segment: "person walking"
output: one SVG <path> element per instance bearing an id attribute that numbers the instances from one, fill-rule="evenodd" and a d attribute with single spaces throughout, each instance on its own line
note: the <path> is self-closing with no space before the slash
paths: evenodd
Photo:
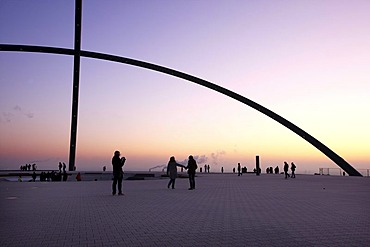
<path id="1" fill-rule="evenodd" d="M 170 180 L 167 187 L 168 187 L 169 189 L 172 184 L 172 189 L 175 189 L 175 180 L 177 177 L 177 167 L 180 167 L 185 168 L 185 166 L 177 163 L 174 156 L 171 156 L 169 162 L 168 161 L 167 172 L 168 177 L 169 175 Z"/>
<path id="2" fill-rule="evenodd" d="M 291 172 L 291 178 L 295 178 L 295 172 L 296 166 L 292 161 L 291 164 L 291 170 L 292 174 Z"/>
<path id="3" fill-rule="evenodd" d="M 116 193 L 116 188 L 118 183 L 118 195 L 123 195 L 122 190 L 122 189 L 123 169 L 122 169 L 126 160 L 125 156 L 121 158 L 120 155 L 121 155 L 119 151 L 115 151 L 112 159 L 113 173 L 112 193 L 112 195 L 115 195 Z"/>
<path id="4" fill-rule="evenodd" d="M 241 170 L 241 166 L 239 162 L 237 168 L 238 172 L 238 176 L 241 176 L 242 174 Z"/>
<path id="5" fill-rule="evenodd" d="M 189 190 L 194 190 L 195 188 L 195 176 L 196 170 L 198 167 L 196 162 L 192 155 L 189 156 L 188 164 L 186 168 L 187 170 L 188 168 L 189 182 L 190 186 Z"/>
<path id="6" fill-rule="evenodd" d="M 289 167 L 289 164 L 286 162 L 284 162 L 284 169 L 285 179 L 287 179 L 289 177 L 291 176 L 288 174 Z"/>

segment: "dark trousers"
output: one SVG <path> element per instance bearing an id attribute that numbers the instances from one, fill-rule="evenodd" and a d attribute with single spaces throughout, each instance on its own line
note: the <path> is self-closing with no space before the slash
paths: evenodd
<path id="1" fill-rule="evenodd" d="M 170 179 L 169 184 L 168 182 L 168 187 L 169 189 L 172 183 L 172 189 L 174 189 L 175 183 L 175 179 Z"/>
<path id="2" fill-rule="evenodd" d="M 284 171 L 285 175 L 285 179 L 286 179 L 291 176 L 288 174 L 288 171 Z"/>
<path id="3" fill-rule="evenodd" d="M 190 189 L 195 189 L 195 173 L 189 173 L 189 179 Z"/>
<path id="4" fill-rule="evenodd" d="M 113 179 L 112 190 L 112 194 L 116 194 L 116 188 L 118 182 L 118 193 L 121 194 L 122 194 L 122 183 L 123 175 L 120 171 L 119 173 L 117 172 L 118 173 L 113 173 L 114 177 Z"/>

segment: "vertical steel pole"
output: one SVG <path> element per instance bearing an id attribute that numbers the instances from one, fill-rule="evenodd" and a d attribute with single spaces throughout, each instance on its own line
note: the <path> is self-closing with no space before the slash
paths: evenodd
<path id="1" fill-rule="evenodd" d="M 73 82 L 72 110 L 71 123 L 70 145 L 69 162 L 69 171 L 75 170 L 75 161 L 76 149 L 77 131 L 78 109 L 79 88 L 80 70 L 80 62 L 81 40 L 81 30 L 82 8 L 82 0 L 75 0 L 75 26 L 74 49 L 74 59 Z"/>
<path id="2" fill-rule="evenodd" d="M 256 156 L 256 175 L 259 176 L 260 174 L 261 168 L 260 167 L 259 156 Z"/>

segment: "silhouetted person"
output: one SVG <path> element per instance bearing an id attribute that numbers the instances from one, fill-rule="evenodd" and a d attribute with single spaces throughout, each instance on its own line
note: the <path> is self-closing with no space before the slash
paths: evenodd
<path id="1" fill-rule="evenodd" d="M 221 172 L 223 173 L 224 172 L 224 168 L 222 166 L 221 168 Z"/>
<path id="2" fill-rule="evenodd" d="M 272 174 L 273 174 L 273 168 L 271 166 L 269 169 L 269 173 Z"/>
<path id="3" fill-rule="evenodd" d="M 59 173 L 55 173 L 55 181 L 62 181 L 62 174 L 60 171 Z"/>
<path id="4" fill-rule="evenodd" d="M 177 177 L 177 167 L 185 168 L 184 167 L 184 166 L 180 164 L 177 163 L 174 156 L 171 156 L 169 162 L 168 161 L 167 172 L 168 177 L 169 175 L 170 180 L 168 184 L 168 187 L 169 189 L 172 184 L 172 189 L 176 188 L 175 187 L 175 180 Z"/>
<path id="5" fill-rule="evenodd" d="M 204 173 L 207 173 L 207 165 L 205 163 L 204 168 Z"/>
<path id="6" fill-rule="evenodd" d="M 295 178 L 295 174 L 296 166 L 292 161 L 291 164 L 291 170 L 292 174 L 291 172 L 291 178 Z"/>
<path id="7" fill-rule="evenodd" d="M 233 173 L 235 173 L 235 166 L 233 169 Z"/>
<path id="8" fill-rule="evenodd" d="M 76 179 L 77 181 L 81 181 L 81 175 L 79 171 L 77 175 L 76 174 Z"/>
<path id="9" fill-rule="evenodd" d="M 245 165 L 242 169 L 242 173 L 241 176 L 243 173 L 247 173 L 247 167 Z"/>
<path id="10" fill-rule="evenodd" d="M 59 172 L 63 171 L 62 170 L 63 165 L 61 164 L 63 163 L 59 162 Z"/>
<path id="11" fill-rule="evenodd" d="M 198 167 L 196 162 L 192 155 L 189 156 L 188 164 L 186 168 L 187 170 L 188 168 L 189 182 L 190 186 L 189 190 L 191 190 L 195 189 L 195 176 L 196 170 Z"/>
<path id="12" fill-rule="evenodd" d="M 103 172 L 107 171 L 106 170 L 106 166 L 103 166 Z"/>
<path id="13" fill-rule="evenodd" d="M 289 177 L 291 176 L 288 174 L 289 167 L 289 164 L 286 162 L 284 162 L 284 167 L 285 179 L 287 179 Z"/>
<path id="14" fill-rule="evenodd" d="M 241 170 L 241 166 L 239 162 L 237 167 L 238 175 L 239 176 L 243 175 L 242 174 Z"/>
<path id="15" fill-rule="evenodd" d="M 37 177 L 35 170 L 32 175 L 33 182 L 35 182 Z"/>
<path id="16" fill-rule="evenodd" d="M 207 166 L 208 172 L 209 174 L 210 172 L 210 165 Z"/>
<path id="17" fill-rule="evenodd" d="M 66 165 L 63 161 L 63 172 L 67 171 L 66 170 Z"/>
<path id="18" fill-rule="evenodd" d="M 279 174 L 279 167 L 277 165 L 274 170 L 275 170 L 275 174 Z"/>
<path id="19" fill-rule="evenodd" d="M 123 172 L 122 167 L 123 167 L 126 160 L 126 158 L 124 157 L 120 158 L 120 152 L 116 150 L 112 159 L 113 172 L 113 176 L 112 191 L 112 195 L 116 195 L 116 188 L 118 183 L 118 195 L 123 195 L 122 192 L 122 186 Z"/>

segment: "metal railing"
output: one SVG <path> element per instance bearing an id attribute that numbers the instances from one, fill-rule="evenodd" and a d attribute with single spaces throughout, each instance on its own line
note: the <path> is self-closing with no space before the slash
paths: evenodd
<path id="1" fill-rule="evenodd" d="M 343 169 L 337 168 L 319 168 L 319 175 L 325 175 L 342 176 L 348 176 L 348 175 Z M 366 177 L 370 177 L 370 169 L 357 169 L 357 170 L 362 176 Z"/>

